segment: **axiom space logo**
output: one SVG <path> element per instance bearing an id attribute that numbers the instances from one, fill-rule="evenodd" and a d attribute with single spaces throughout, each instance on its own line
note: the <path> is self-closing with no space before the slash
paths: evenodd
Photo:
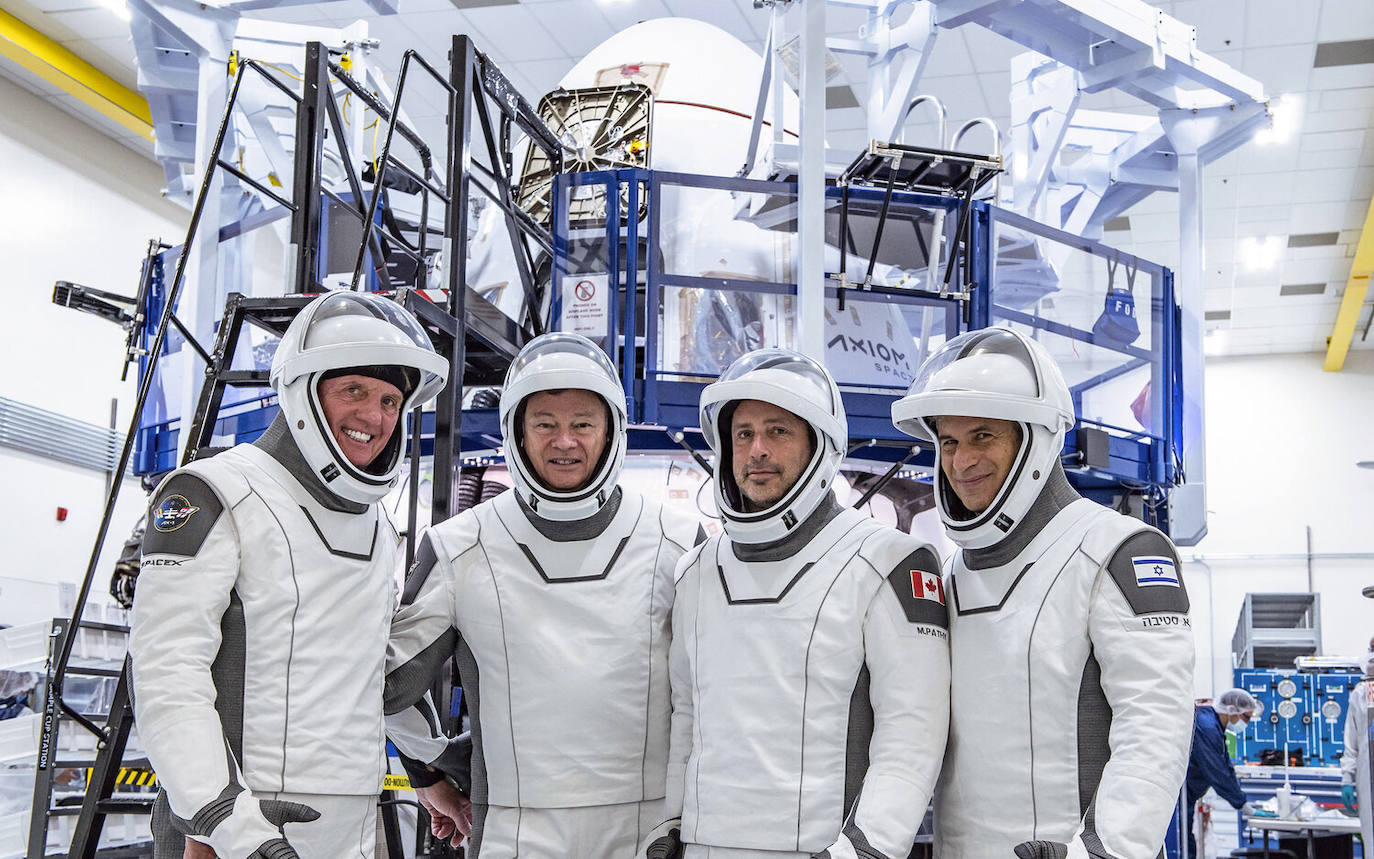
<path id="1" fill-rule="evenodd" d="M 171 532 L 177 530 L 183 525 L 201 508 L 191 504 L 183 495 L 173 494 L 164 499 L 153 512 L 153 522 L 156 530 L 162 532 Z"/>

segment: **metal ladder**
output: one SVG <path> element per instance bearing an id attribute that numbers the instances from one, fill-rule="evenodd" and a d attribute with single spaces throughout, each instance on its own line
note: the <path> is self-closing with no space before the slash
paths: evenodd
<path id="1" fill-rule="evenodd" d="M 153 793 L 129 792 L 122 796 L 115 795 L 116 782 L 122 771 L 133 770 L 152 773 L 147 758 L 127 758 L 123 756 L 132 722 L 128 694 L 127 671 L 113 668 L 67 664 L 66 673 L 73 676 L 119 679 L 106 718 L 106 739 L 97 744 L 98 753 L 93 760 L 80 753 L 59 750 L 62 723 L 74 719 L 72 715 L 64 714 L 58 696 L 52 694 L 52 685 L 57 664 L 54 658 L 61 653 L 72 630 L 69 619 L 59 618 L 53 620 L 50 632 L 48 665 L 45 678 L 42 730 L 35 776 L 27 855 L 32 859 L 48 856 L 47 839 L 53 818 L 82 815 L 85 796 L 70 791 L 53 803 L 61 773 L 70 769 L 88 770 L 84 795 L 91 795 L 92 786 L 99 786 L 99 809 L 102 814 L 145 814 L 150 813 L 154 797 Z M 150 845 L 140 844 L 103 850 L 99 855 L 110 859 L 151 855 Z M 128 627 L 82 620 L 77 629 L 127 634 Z M 102 718 L 103 714 L 85 712 L 81 717 L 92 720 Z M 72 803 L 78 797 L 83 798 L 83 806 Z M 83 814 L 77 825 L 78 830 L 86 820 Z M 117 752 L 105 753 L 112 746 Z"/>

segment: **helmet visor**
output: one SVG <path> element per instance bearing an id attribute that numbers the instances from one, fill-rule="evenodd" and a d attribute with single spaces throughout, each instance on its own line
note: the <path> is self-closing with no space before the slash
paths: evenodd
<path id="1" fill-rule="evenodd" d="M 811 358 L 789 350 L 779 349 L 761 349 L 747 354 L 733 362 L 719 378 L 717 384 L 728 383 L 757 372 L 760 380 L 775 379 L 803 399 L 812 403 L 823 413 L 834 414 L 837 409 L 833 385 L 827 372 Z M 710 403 L 705 407 L 710 421 L 719 426 L 720 410 L 731 400 Z M 723 428 L 722 433 L 728 433 L 728 428 Z"/>
<path id="2" fill-rule="evenodd" d="M 328 332 L 341 326 L 347 326 L 355 317 L 380 319 L 388 323 L 400 332 L 417 347 L 431 351 L 433 347 L 429 337 L 412 314 L 393 301 L 374 294 L 339 291 L 331 294 L 322 301 L 315 310 L 302 340 L 302 350 L 307 351 L 320 345 L 327 345 L 333 342 Z"/>
<path id="3" fill-rule="evenodd" d="M 542 335 L 525 346 L 512 362 L 507 378 L 507 384 L 529 372 L 537 372 L 539 364 L 546 359 L 563 355 L 575 355 L 596 363 L 609 380 L 618 384 L 618 376 L 614 366 L 605 352 L 584 337 L 564 332 L 554 332 Z"/>
<path id="4" fill-rule="evenodd" d="M 1042 385 L 1036 360 L 1023 341 L 1007 329 L 991 328 L 968 332 L 947 342 L 921 366 L 909 390 L 909 394 L 918 394 L 943 387 L 939 384 L 940 373 L 956 361 L 987 356 L 989 360 L 978 362 L 989 369 L 977 381 L 979 386 L 973 390 L 994 392 L 1004 389 L 1008 382 L 1019 382 L 1016 390 L 1006 392 L 1025 397 L 1038 398 L 1042 396 Z M 1000 369 L 1005 375 L 998 379 L 994 374 Z M 1032 390 L 1025 389 L 1028 380 Z"/>

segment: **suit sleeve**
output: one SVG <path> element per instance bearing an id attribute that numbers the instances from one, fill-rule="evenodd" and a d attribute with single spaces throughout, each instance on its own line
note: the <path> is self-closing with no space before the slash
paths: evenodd
<path id="1" fill-rule="evenodd" d="M 1225 800 L 1235 808 L 1240 808 L 1246 800 L 1245 794 L 1238 781 L 1234 767 L 1226 753 L 1226 743 L 1223 731 L 1212 730 L 1200 717 L 1195 720 L 1195 728 L 1192 743 L 1190 765 L 1196 765 L 1210 786 Z"/>
<path id="2" fill-rule="evenodd" d="M 413 780 L 424 781 L 423 771 L 444 753 L 448 742 L 440 731 L 429 691 L 437 672 L 452 653 L 458 639 L 453 616 L 453 563 L 440 555 L 441 547 L 431 532 L 422 538 L 404 588 L 400 606 L 393 616 L 387 649 L 384 701 L 387 734 L 402 755 L 402 761 Z"/>
<path id="3" fill-rule="evenodd" d="M 167 480 L 154 496 L 142 549 L 140 578 L 130 625 L 130 650 L 135 716 L 142 742 L 175 815 L 188 820 L 215 801 L 230 787 L 242 784 L 215 706 L 216 694 L 211 669 L 221 645 L 221 623 L 239 574 L 239 540 L 232 514 L 217 493 L 197 475 L 180 471 Z"/>
<path id="4" fill-rule="evenodd" d="M 863 630 L 866 666 L 869 673 L 873 726 L 869 747 L 869 761 L 860 791 L 836 843 L 819 855 L 827 859 L 881 858 L 904 859 L 910 852 L 931 796 L 944 754 L 949 722 L 950 676 L 947 609 L 944 603 L 938 558 L 930 548 L 922 548 L 902 559 L 893 570 L 881 572 L 885 579 L 868 608 Z"/>
<path id="5" fill-rule="evenodd" d="M 1159 851 L 1186 773 L 1192 734 L 1194 649 L 1187 594 L 1174 548 L 1165 536 L 1152 530 L 1138 532 L 1120 543 L 1095 579 L 1089 603 L 1089 631 L 1093 656 L 1100 667 L 1100 685 L 1109 710 L 1108 754 L 1095 795 L 1088 801 L 1077 835 L 1069 847 L 1069 858 L 1152 859 Z"/>
<path id="6" fill-rule="evenodd" d="M 1367 740 L 1365 733 L 1360 727 L 1357 710 L 1366 708 L 1366 681 L 1358 684 L 1351 692 L 1347 704 L 1344 728 L 1344 746 L 1340 760 L 1341 780 L 1343 785 L 1355 785 L 1358 758 L 1361 749 Z"/>

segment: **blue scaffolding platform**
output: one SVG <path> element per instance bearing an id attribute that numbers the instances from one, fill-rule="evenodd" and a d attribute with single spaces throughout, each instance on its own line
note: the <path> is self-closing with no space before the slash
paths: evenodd
<path id="1" fill-rule="evenodd" d="M 962 331 L 1002 324 L 1030 332 L 1059 358 L 1074 397 L 1079 423 L 1066 439 L 1065 461 L 1070 479 L 1085 494 L 1111 504 L 1125 492 L 1141 494 L 1162 528 L 1168 491 L 1181 480 L 1181 360 L 1172 274 L 1167 268 L 1100 243 L 1073 236 L 981 201 L 972 201 L 962 236 L 956 228 L 961 201 L 955 196 L 898 191 L 891 194 L 877 257 L 887 275 L 864 286 L 831 274 L 826 285 L 827 309 L 906 323 L 906 333 L 887 325 L 874 337 L 851 328 L 826 329 L 827 357 L 844 394 L 855 458 L 880 465 L 904 458 L 913 442 L 890 424 L 890 409 L 923 356 Z M 699 451 L 706 447 L 696 429 L 699 393 L 736 353 L 760 346 L 791 344 L 785 313 L 763 332 L 755 321 L 749 335 L 732 342 L 730 327 L 710 321 L 721 307 L 791 307 L 798 285 L 766 277 L 697 270 L 683 261 L 683 231 L 673 219 L 687 198 L 729 216 L 725 229 L 795 238 L 796 182 L 741 179 L 627 169 L 556 176 L 554 189 L 551 329 L 576 330 L 567 307 L 572 288 L 591 279 L 604 293 L 598 339 L 620 368 L 629 406 L 632 449 L 682 454 L 679 438 Z M 884 198 L 882 189 L 832 186 L 827 190 L 827 243 L 860 260 L 870 254 L 875 236 L 864 227 Z M 142 475 L 173 468 L 182 418 L 168 410 L 168 392 L 156 388 L 144 412 L 134 467 Z M 256 439 L 276 413 L 275 399 L 259 388 L 225 400 L 213 435 L 225 445 Z M 1119 268 L 1129 271 L 1139 335 L 1127 343 L 1094 329 L 1108 296 L 1106 274 Z M 461 434 L 463 454 L 488 461 L 501 446 L 495 409 L 464 409 Z M 260 373 L 270 366 L 271 345 L 257 345 L 243 371 Z M 870 357 L 881 378 L 848 377 L 842 368 Z M 601 210 L 591 219 L 568 201 L 589 194 L 601 198 Z M 162 279 L 153 272 L 148 320 L 160 313 Z M 669 309 L 693 303 L 701 310 L 692 328 Z M 433 412 L 422 418 L 422 451 L 432 450 Z M 705 334 L 713 345 L 706 359 L 679 344 L 700 344 Z M 926 449 L 910 461 L 913 467 L 933 467 L 933 451 Z M 842 192 L 849 210 L 840 214 Z"/>

